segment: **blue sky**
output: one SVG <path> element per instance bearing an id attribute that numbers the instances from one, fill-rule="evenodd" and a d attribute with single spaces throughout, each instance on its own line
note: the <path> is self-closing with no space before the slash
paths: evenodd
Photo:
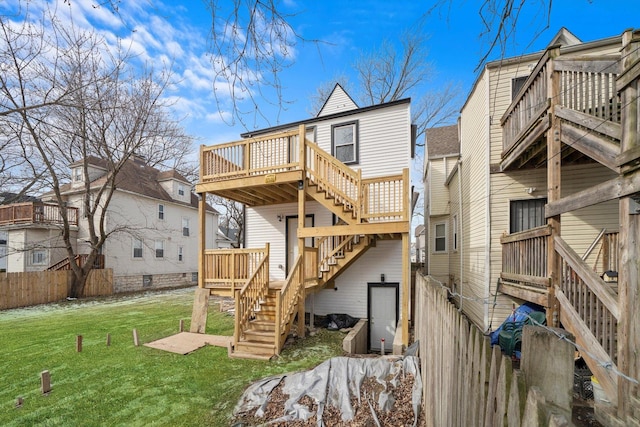
<path id="1" fill-rule="evenodd" d="M 424 29 L 428 35 L 429 58 L 435 71 L 433 78 L 422 90 L 435 90 L 448 81 L 460 84 L 462 102 L 470 89 L 477 74 L 474 70 L 488 47 L 488 39 L 480 37 L 482 25 L 478 12 L 482 1 L 458 0 L 444 1 L 439 7 L 433 8 L 434 1 L 403 2 L 390 0 L 354 1 L 323 0 L 319 1 L 283 0 L 281 10 L 292 15 L 289 22 L 302 38 L 321 40 L 320 44 L 298 43 L 293 50 L 293 64 L 281 74 L 286 109 L 279 114 L 276 107 L 265 101 L 259 106 L 269 120 L 249 120 L 249 127 L 262 127 L 303 119 L 309 117 L 310 99 L 317 86 L 341 74 L 355 80 L 350 64 L 362 53 L 377 48 L 384 38 L 396 44 L 402 31 L 414 27 L 419 19 L 424 18 Z M 207 54 L 211 17 L 202 1 L 122 0 L 120 4 L 121 17 L 115 16 L 107 9 L 94 6 L 99 0 L 73 0 L 67 4 L 60 0 L 51 0 L 62 11 L 70 11 L 75 25 L 96 27 L 112 44 L 119 40 L 136 52 L 139 60 L 150 64 L 173 61 L 177 84 L 167 95 L 175 99 L 175 108 L 187 131 L 198 138 L 197 144 L 210 144 L 236 140 L 245 129 L 242 125 L 229 126 L 230 103 L 225 101 L 223 87 L 218 85 L 223 101 L 219 106 L 212 95 L 214 77 Z M 553 0 L 549 28 L 532 40 L 547 24 L 542 0 L 528 0 L 520 18 L 517 33 L 508 42 L 506 53 L 511 56 L 543 49 L 558 30 L 564 25 L 583 41 L 618 35 L 627 28 L 640 27 L 640 0 Z M 4 0 L 4 7 L 10 7 L 20 0 Z M 489 59 L 499 59 L 498 49 Z M 33 8 L 44 2 L 31 2 Z"/>

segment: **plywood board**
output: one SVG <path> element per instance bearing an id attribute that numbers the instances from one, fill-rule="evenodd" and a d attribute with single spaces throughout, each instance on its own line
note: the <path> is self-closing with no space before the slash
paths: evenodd
<path id="1" fill-rule="evenodd" d="M 186 332 L 182 332 L 177 334 L 148 343 L 144 344 L 145 346 L 171 352 L 185 355 L 207 345 L 217 346 L 226 348 L 233 338 L 229 336 L 220 336 Z"/>
<path id="2" fill-rule="evenodd" d="M 195 292 L 191 323 L 190 332 L 204 334 L 206 329 L 207 311 L 209 302 L 210 290 L 208 289 L 197 288 Z"/>

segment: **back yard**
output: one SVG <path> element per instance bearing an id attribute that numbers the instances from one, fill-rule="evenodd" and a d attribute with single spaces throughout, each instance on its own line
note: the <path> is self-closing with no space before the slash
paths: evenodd
<path id="1" fill-rule="evenodd" d="M 322 330 L 315 336 L 285 348 L 280 358 L 271 362 L 229 359 L 225 348 L 206 347 L 186 356 L 133 345 L 132 330 L 136 327 L 142 344 L 176 333 L 180 319 L 184 319 L 188 331 L 194 288 L 158 293 L 70 302 L 0 312 L 0 425 L 37 425 L 58 426 L 86 425 L 177 426 L 203 425 L 228 426 L 232 411 L 244 388 L 253 380 L 276 374 L 307 369 L 330 357 L 342 354 L 341 345 L 342 333 Z M 217 311 L 217 303 L 209 308 L 207 334 L 233 335 L 233 318 Z M 40 393 L 40 373 L 45 370 L 51 372 L 52 392 L 45 397 Z M 77 335 L 83 335 L 83 352 L 77 353 L 75 345 Z M 22 407 L 15 407 L 18 396 L 23 398 Z M 111 346 L 106 345 L 106 335 L 111 335 Z"/>

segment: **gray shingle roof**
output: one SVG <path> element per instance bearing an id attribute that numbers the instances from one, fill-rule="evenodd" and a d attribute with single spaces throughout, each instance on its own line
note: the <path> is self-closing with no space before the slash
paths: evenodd
<path id="1" fill-rule="evenodd" d="M 429 158 L 458 155 L 460 151 L 460 142 L 458 138 L 458 125 L 452 125 L 450 126 L 446 126 L 428 129 L 426 132 L 426 147 Z"/>

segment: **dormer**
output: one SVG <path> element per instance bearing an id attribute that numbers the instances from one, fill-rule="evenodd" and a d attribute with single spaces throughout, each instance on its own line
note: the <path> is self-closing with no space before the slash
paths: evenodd
<path id="1" fill-rule="evenodd" d="M 186 203 L 191 203 L 191 184 L 184 177 L 174 170 L 171 170 L 158 173 L 158 181 L 164 190 L 175 200 Z"/>
<path id="2" fill-rule="evenodd" d="M 106 164 L 104 160 L 92 157 L 86 158 L 86 166 L 90 183 L 107 173 Z M 84 185 L 85 175 L 84 170 L 85 162 L 81 160 L 71 163 L 69 166 L 71 170 L 71 182 L 72 188 L 81 187 Z"/>

